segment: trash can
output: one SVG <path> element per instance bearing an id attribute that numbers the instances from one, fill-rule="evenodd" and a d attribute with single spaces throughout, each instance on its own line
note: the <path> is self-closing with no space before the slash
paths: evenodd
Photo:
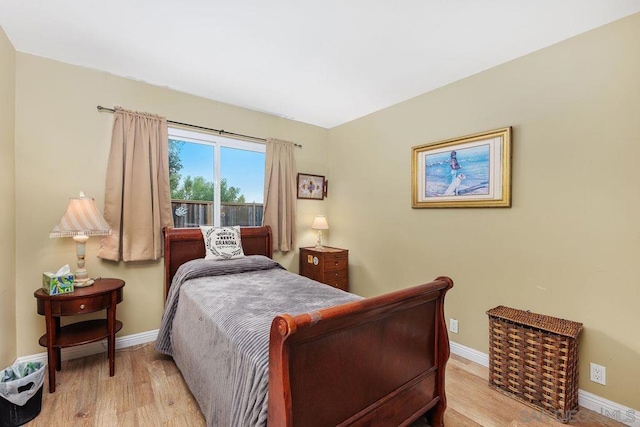
<path id="1" fill-rule="evenodd" d="M 15 427 L 20 426 L 35 418 L 41 412 L 42 397 L 45 369 L 45 364 L 40 362 L 26 362 L 13 365 L 0 372 L 0 427 Z"/>

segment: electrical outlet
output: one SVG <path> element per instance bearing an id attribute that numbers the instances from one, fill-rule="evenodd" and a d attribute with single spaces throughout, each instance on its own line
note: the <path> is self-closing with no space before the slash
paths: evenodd
<path id="1" fill-rule="evenodd" d="M 599 384 L 606 385 L 606 367 L 594 363 L 590 363 L 590 380 Z"/>
<path id="2" fill-rule="evenodd" d="M 458 320 L 451 318 L 450 319 L 450 328 L 449 328 L 452 333 L 458 333 Z"/>

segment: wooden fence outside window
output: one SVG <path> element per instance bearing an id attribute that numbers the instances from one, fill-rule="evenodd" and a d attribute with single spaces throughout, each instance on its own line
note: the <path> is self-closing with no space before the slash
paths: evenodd
<path id="1" fill-rule="evenodd" d="M 172 210 L 174 222 L 174 227 L 197 227 L 201 225 L 213 225 L 213 201 L 172 200 Z M 221 207 L 221 226 L 231 226 L 235 225 L 248 226 L 258 226 L 262 225 L 263 211 L 263 203 L 246 203 L 222 202 Z"/>

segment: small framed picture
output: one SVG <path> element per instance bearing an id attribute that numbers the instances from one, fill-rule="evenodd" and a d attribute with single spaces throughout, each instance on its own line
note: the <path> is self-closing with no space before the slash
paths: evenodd
<path id="1" fill-rule="evenodd" d="M 326 195 L 327 182 L 323 176 L 299 173 L 297 176 L 297 198 L 302 199 L 323 200 Z"/>
<path id="2" fill-rule="evenodd" d="M 488 207 L 511 207 L 511 128 L 507 127 L 476 134 L 418 146 L 412 148 L 412 208 L 439 208 Z"/>

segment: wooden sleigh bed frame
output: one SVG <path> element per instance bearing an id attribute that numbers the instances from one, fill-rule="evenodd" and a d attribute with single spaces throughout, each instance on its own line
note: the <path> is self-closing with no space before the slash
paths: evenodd
<path id="1" fill-rule="evenodd" d="M 430 283 L 309 313 L 293 316 L 283 314 L 276 317 L 271 324 L 269 352 L 268 426 L 285 426 L 346 425 L 367 426 L 406 426 L 426 414 L 432 427 L 441 427 L 446 406 L 445 385 L 445 366 L 449 357 L 449 344 L 443 308 L 445 294 L 454 284 L 448 277 L 440 277 Z M 168 227 L 165 231 L 165 297 L 178 266 L 190 260 L 204 257 L 205 249 L 201 232 L 198 228 L 182 229 Z M 267 227 L 241 227 L 242 244 L 245 255 L 264 255 L 272 258 L 271 228 Z"/>

